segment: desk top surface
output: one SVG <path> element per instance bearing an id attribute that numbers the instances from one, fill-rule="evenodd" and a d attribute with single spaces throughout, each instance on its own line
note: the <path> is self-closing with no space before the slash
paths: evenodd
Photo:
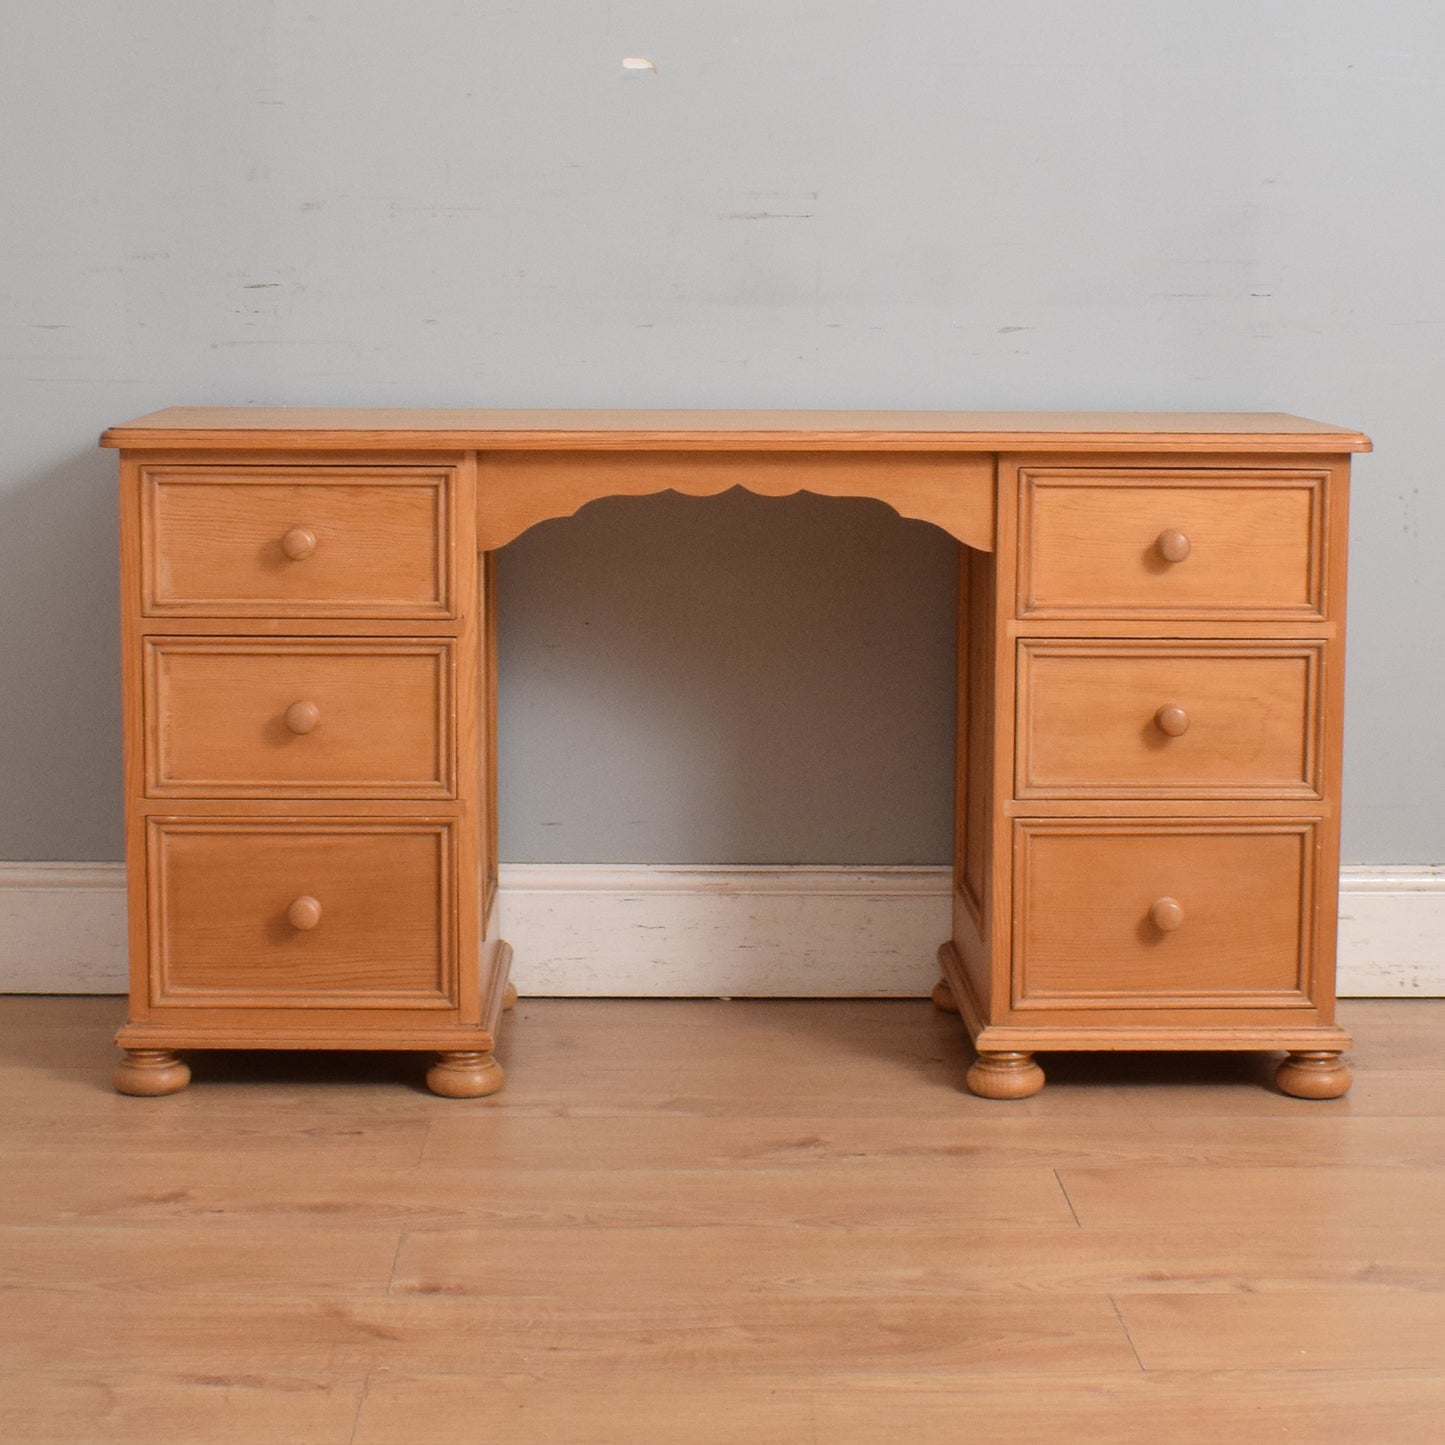
<path id="1" fill-rule="evenodd" d="M 877 450 L 1080 452 L 1138 452 L 1180 449 L 1215 452 L 1339 453 L 1369 451 L 1370 440 L 1359 432 L 1282 413 L 985 412 L 833 410 L 444 409 L 252 407 L 172 407 L 114 426 L 101 437 L 103 446 L 139 449 L 196 448 L 394 450 L 400 449 Z"/>

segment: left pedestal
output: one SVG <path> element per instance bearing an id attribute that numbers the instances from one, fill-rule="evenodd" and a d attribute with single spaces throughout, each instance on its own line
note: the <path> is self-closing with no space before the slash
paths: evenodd
<path id="1" fill-rule="evenodd" d="M 129 1020 L 116 1037 L 126 1054 L 115 1075 L 120 1092 L 150 1097 L 184 1089 L 190 1074 L 177 1049 L 373 1049 L 435 1052 L 428 1086 L 449 1097 L 482 1097 L 501 1085 L 492 1050 L 508 983 L 510 949 L 487 932 L 495 876 L 489 571 L 475 554 L 475 465 L 470 455 L 238 453 L 191 438 L 173 450 L 160 435 L 153 450 L 121 453 L 122 587 L 131 971 Z"/>

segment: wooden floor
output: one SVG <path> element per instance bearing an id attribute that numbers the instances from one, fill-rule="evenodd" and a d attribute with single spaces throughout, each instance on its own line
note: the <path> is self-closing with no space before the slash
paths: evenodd
<path id="1" fill-rule="evenodd" d="M 1445 1438 L 1445 1002 L 1352 1002 L 1341 1011 L 1357 1039 L 1357 1087 L 1346 1100 L 1310 1104 L 1266 1091 L 1267 1059 L 1233 1056 L 1045 1056 L 1049 1088 L 1022 1104 L 985 1103 L 960 1092 L 968 1056 L 958 1022 L 923 1003 L 522 1001 L 508 1029 L 506 1090 L 489 1101 L 447 1102 L 420 1091 L 420 1061 L 403 1056 L 200 1055 L 190 1091 L 167 1100 L 120 1099 L 107 1088 L 119 999 L 0 999 L 0 1441 L 422 1443 L 669 1445 L 1003 1441 L 1206 1443 L 1306 1439 L 1393 1445 Z"/>

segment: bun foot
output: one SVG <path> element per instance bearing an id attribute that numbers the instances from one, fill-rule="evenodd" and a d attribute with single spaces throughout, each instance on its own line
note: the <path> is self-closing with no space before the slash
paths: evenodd
<path id="1" fill-rule="evenodd" d="M 1310 1099 L 1327 1099 L 1341 1097 L 1350 1089 L 1353 1074 L 1338 1051 L 1303 1051 L 1290 1053 L 1277 1069 L 1275 1080 L 1281 1091 L 1294 1097 Z"/>
<path id="2" fill-rule="evenodd" d="M 932 990 L 931 999 L 935 1007 L 944 1012 L 956 1014 L 960 1012 L 960 1008 L 951 986 L 946 979 L 940 979 Z"/>
<path id="3" fill-rule="evenodd" d="M 190 1069 L 172 1051 L 156 1049 L 127 1049 L 114 1074 L 114 1087 L 121 1094 L 140 1097 L 156 1097 L 176 1093 L 186 1088 L 191 1078 Z"/>
<path id="4" fill-rule="evenodd" d="M 490 1053 L 468 1051 L 440 1053 L 436 1062 L 426 1073 L 426 1085 L 433 1093 L 446 1098 L 476 1098 L 491 1095 L 502 1087 L 504 1076 L 501 1068 Z"/>
<path id="5" fill-rule="evenodd" d="M 518 1001 L 518 992 L 515 985 L 509 982 L 506 986 L 504 994 L 503 1006 L 503 1011 L 510 1011 L 515 1007 Z"/>
<path id="6" fill-rule="evenodd" d="M 982 1098 L 998 1100 L 1022 1099 L 1038 1093 L 1044 1087 L 1045 1075 L 1036 1062 L 1032 1053 L 1008 1051 L 1004 1052 L 981 1052 L 968 1071 L 965 1081 L 970 1092 Z"/>

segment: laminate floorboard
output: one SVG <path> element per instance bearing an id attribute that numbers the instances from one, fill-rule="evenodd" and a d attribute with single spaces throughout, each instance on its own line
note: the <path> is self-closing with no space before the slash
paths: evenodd
<path id="1" fill-rule="evenodd" d="M 919 1002 L 523 1001 L 504 1031 L 505 1090 L 484 1101 L 442 1101 L 421 1086 L 422 1060 L 402 1055 L 197 1054 L 191 1089 L 158 1101 L 120 1098 L 109 1089 L 121 999 L 0 998 L 0 1441 L 216 1441 L 411 1445 L 436 1439 L 551 1445 L 802 1445 L 990 1441 L 1187 1442 L 1323 1437 L 1401 1445 L 1445 1439 L 1445 1001 L 1349 1001 L 1340 1012 L 1357 1039 L 1355 1091 L 1315 1104 L 1272 1092 L 1265 1056 L 1044 1056 L 1050 1086 L 1020 1104 L 990 1103 L 960 1092 L 969 1057 L 958 1022 Z"/>
<path id="2" fill-rule="evenodd" d="M 445 1439 L 550 1441 L 554 1445 L 634 1445 L 638 1440 L 739 1445 L 875 1445 L 954 1445 L 973 1440 L 1028 1445 L 1057 1441 L 1110 1445 L 1240 1445 L 1241 1441 L 1311 1440 L 1390 1445 L 1438 1445 L 1445 1408 L 1445 1381 L 1416 1372 L 1315 1374 L 1259 1371 L 1219 1373 L 1199 1370 L 1051 1378 L 1045 1388 L 1011 1375 L 974 1379 L 893 1375 L 862 1382 L 823 1375 L 805 1387 L 778 1377 L 731 1377 L 725 1382 L 631 1375 L 621 1382 L 574 1372 L 499 1379 L 482 1384 L 473 1377 L 392 1375 L 371 1381 L 354 1445 L 410 1445 L 417 1418 L 434 1422 Z"/>
<path id="3" fill-rule="evenodd" d="M 350 1445 L 367 1380 L 363 1374 L 308 1376 L 288 1372 L 272 1375 L 226 1371 L 192 1375 L 141 1368 L 27 1374 L 22 1383 L 9 1380 L 0 1400 L 0 1440 L 35 1445 L 155 1445 L 159 1442 L 238 1445 Z M 403 1428 L 394 1440 L 416 1439 Z"/>

